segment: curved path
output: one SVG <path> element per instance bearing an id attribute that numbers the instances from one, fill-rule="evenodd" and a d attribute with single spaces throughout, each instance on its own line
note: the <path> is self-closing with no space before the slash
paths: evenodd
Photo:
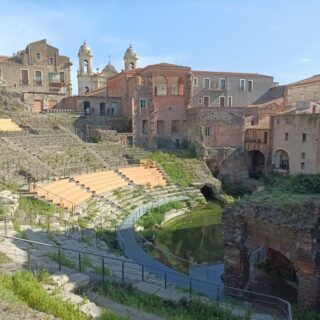
<path id="1" fill-rule="evenodd" d="M 217 298 L 217 295 L 221 296 L 223 292 L 223 285 L 220 276 L 223 271 L 223 265 L 217 265 L 212 273 L 213 277 L 213 282 L 204 281 L 185 275 L 174 270 L 154 259 L 145 252 L 136 241 L 135 234 L 135 230 L 134 226 L 136 221 L 145 214 L 146 214 L 149 209 L 153 207 L 157 207 L 172 201 L 184 201 L 190 198 L 187 196 L 176 196 L 172 197 L 168 197 L 153 201 L 140 206 L 131 212 L 124 220 L 120 226 L 117 235 L 118 241 L 125 255 L 130 258 L 136 263 L 142 264 L 149 272 L 153 273 L 166 280 L 165 282 L 187 288 L 191 285 L 192 289 L 213 297 Z"/>

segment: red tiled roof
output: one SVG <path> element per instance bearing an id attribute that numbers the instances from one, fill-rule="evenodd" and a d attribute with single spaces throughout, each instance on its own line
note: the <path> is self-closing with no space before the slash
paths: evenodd
<path id="1" fill-rule="evenodd" d="M 8 56 L 4 56 L 0 55 L 0 62 L 7 61 L 11 58 Z"/>
<path id="2" fill-rule="evenodd" d="M 223 75 L 244 76 L 250 76 L 254 77 L 255 76 L 264 77 L 268 77 L 272 78 L 272 76 L 265 75 L 256 73 L 241 73 L 235 72 L 211 71 L 201 71 L 193 70 L 191 71 L 195 74 L 212 75 Z"/>
<path id="3" fill-rule="evenodd" d="M 298 85 L 309 84 L 317 82 L 320 82 L 320 74 L 318 74 L 313 76 L 299 81 L 289 84 L 289 86 L 294 86 Z"/>

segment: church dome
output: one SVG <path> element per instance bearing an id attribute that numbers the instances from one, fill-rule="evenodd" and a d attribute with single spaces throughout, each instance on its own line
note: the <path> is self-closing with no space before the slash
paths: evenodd
<path id="1" fill-rule="evenodd" d="M 86 42 L 85 40 L 84 42 L 81 46 L 79 50 L 79 54 L 83 53 L 87 53 L 91 54 L 91 49 L 87 43 Z"/>
<path id="2" fill-rule="evenodd" d="M 117 71 L 115 67 L 109 62 L 104 68 L 103 67 L 102 73 L 106 73 L 111 71 L 112 72 L 117 73 Z"/>
<path id="3" fill-rule="evenodd" d="M 134 49 L 133 50 L 131 43 L 129 47 L 126 51 L 124 57 L 124 59 L 132 57 L 136 57 L 137 54 L 136 53 Z"/>

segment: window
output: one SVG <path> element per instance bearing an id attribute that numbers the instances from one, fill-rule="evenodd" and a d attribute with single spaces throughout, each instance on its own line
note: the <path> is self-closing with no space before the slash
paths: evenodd
<path id="1" fill-rule="evenodd" d="M 285 118 L 285 124 L 290 124 L 291 122 L 290 118 Z"/>
<path id="2" fill-rule="evenodd" d="M 172 84 L 171 90 L 171 94 L 175 96 L 179 95 L 178 94 L 178 85 L 176 84 Z"/>
<path id="3" fill-rule="evenodd" d="M 204 107 L 209 107 L 210 105 L 210 97 L 206 96 L 207 97 L 203 97 L 203 101 Z"/>
<path id="4" fill-rule="evenodd" d="M 199 98 L 198 103 L 201 104 L 202 104 L 202 98 Z"/>
<path id="5" fill-rule="evenodd" d="M 304 101 L 304 93 L 300 93 L 300 101 Z"/>
<path id="6" fill-rule="evenodd" d="M 63 83 L 65 82 L 65 76 L 64 72 L 60 72 L 60 82 Z"/>
<path id="7" fill-rule="evenodd" d="M 253 91 L 253 80 L 248 80 L 248 91 L 251 92 Z"/>
<path id="8" fill-rule="evenodd" d="M 142 120 L 142 134 L 147 134 L 148 132 L 148 125 L 147 120 Z"/>
<path id="9" fill-rule="evenodd" d="M 198 78 L 196 77 L 194 77 L 193 81 L 193 85 L 194 87 L 198 87 Z"/>
<path id="10" fill-rule="evenodd" d="M 240 90 L 243 91 L 245 90 L 245 79 L 240 79 Z"/>
<path id="11" fill-rule="evenodd" d="M 301 162 L 301 169 L 304 170 L 305 168 L 305 162 Z"/>
<path id="12" fill-rule="evenodd" d="M 289 137 L 289 133 L 287 131 L 285 134 L 285 141 L 288 141 Z"/>
<path id="13" fill-rule="evenodd" d="M 253 142 L 256 142 L 257 138 L 257 136 L 256 131 L 253 131 Z"/>
<path id="14" fill-rule="evenodd" d="M 268 140 L 268 132 L 264 132 L 264 143 L 267 144 Z"/>
<path id="15" fill-rule="evenodd" d="M 21 83 L 22 85 L 26 85 L 30 84 L 28 82 L 28 70 L 21 70 Z"/>
<path id="16" fill-rule="evenodd" d="M 180 121 L 178 120 L 172 120 L 171 123 L 171 132 L 174 133 L 179 133 L 180 129 L 179 131 Z"/>
<path id="17" fill-rule="evenodd" d="M 226 88 L 226 80 L 224 79 L 220 79 L 220 88 L 221 90 L 225 90 Z"/>
<path id="18" fill-rule="evenodd" d="M 228 107 L 232 107 L 232 96 L 228 96 Z"/>
<path id="19" fill-rule="evenodd" d="M 225 105 L 225 97 L 224 96 L 220 96 L 219 99 L 219 107 L 224 107 Z"/>
<path id="20" fill-rule="evenodd" d="M 301 158 L 304 159 L 306 158 L 306 153 L 304 152 L 301 153 Z"/>
<path id="21" fill-rule="evenodd" d="M 54 57 L 49 57 L 49 65 L 54 65 Z"/>
<path id="22" fill-rule="evenodd" d="M 141 109 L 145 109 L 147 104 L 147 100 L 143 98 L 141 99 L 140 100 L 140 107 Z"/>
<path id="23" fill-rule="evenodd" d="M 41 58 L 41 53 L 40 52 L 36 52 L 36 60 L 40 60 Z"/>
<path id="24" fill-rule="evenodd" d="M 157 134 L 160 135 L 164 135 L 164 125 L 165 125 L 163 120 L 159 120 L 158 122 L 157 120 Z"/>
<path id="25" fill-rule="evenodd" d="M 280 118 L 277 118 L 276 121 L 277 124 L 280 124 Z"/>
<path id="26" fill-rule="evenodd" d="M 205 136 L 210 136 L 210 127 L 205 127 Z"/>
<path id="27" fill-rule="evenodd" d="M 210 87 L 210 79 L 208 78 L 204 78 L 203 81 L 203 88 L 205 89 L 209 89 Z"/>
<path id="28" fill-rule="evenodd" d="M 302 133 L 302 142 L 306 142 L 307 140 L 307 134 L 306 133 Z"/>
<path id="29" fill-rule="evenodd" d="M 35 85 L 41 86 L 42 84 L 42 72 L 40 71 L 35 71 Z"/>

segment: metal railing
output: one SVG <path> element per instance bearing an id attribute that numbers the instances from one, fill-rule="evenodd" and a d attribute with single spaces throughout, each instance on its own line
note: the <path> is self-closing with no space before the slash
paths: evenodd
<path id="1" fill-rule="evenodd" d="M 173 270 L 171 272 L 165 271 L 168 267 L 161 269 L 151 266 L 146 266 L 148 271 L 155 273 L 159 276 L 161 276 L 161 272 L 166 272 L 166 277 L 170 274 L 171 281 L 184 287 L 188 287 L 188 280 L 191 281 L 191 287 L 192 291 L 197 291 L 208 296 L 212 297 L 213 292 L 215 292 L 214 296 L 217 302 L 222 301 L 236 303 L 242 307 L 248 308 L 253 311 L 264 312 L 271 314 L 277 318 L 290 320 L 292 319 L 290 303 L 278 297 L 273 296 L 221 285 L 213 282 L 197 279 L 190 276 L 187 276 Z M 142 206 L 143 208 L 137 208 L 130 214 L 134 217 L 132 226 L 125 219 L 122 223 L 118 230 L 118 242 L 124 253 L 126 254 L 126 248 L 124 239 L 121 232 L 125 229 L 135 228 L 134 227 L 135 222 L 152 208 L 156 207 L 165 203 L 154 200 L 155 201 Z M 172 201 L 177 200 L 176 197 L 172 197 Z M 182 277 L 184 281 L 179 281 Z M 167 202 L 170 201 L 169 197 Z"/>
<path id="2" fill-rule="evenodd" d="M 25 267 L 31 270 L 46 268 L 51 272 L 73 269 L 88 275 L 91 281 L 96 282 L 115 281 L 123 283 L 131 283 L 139 281 L 152 283 L 167 289 L 171 288 L 179 290 L 179 287 L 188 294 L 190 299 L 201 294 L 206 296 L 213 302 L 217 304 L 223 303 L 230 304 L 230 308 L 237 306 L 245 312 L 253 313 L 260 312 L 271 314 L 275 319 L 292 320 L 290 304 L 285 300 L 275 297 L 244 290 L 219 285 L 185 276 L 175 272 L 171 272 L 149 265 L 132 262 L 127 260 L 65 247 L 53 245 L 47 243 L 8 236 L 8 230 L 7 219 L 0 219 L 3 223 L 3 228 L 0 228 L 0 237 L 6 239 L 25 252 Z M 49 258 L 50 262 L 46 259 L 42 258 Z"/>

